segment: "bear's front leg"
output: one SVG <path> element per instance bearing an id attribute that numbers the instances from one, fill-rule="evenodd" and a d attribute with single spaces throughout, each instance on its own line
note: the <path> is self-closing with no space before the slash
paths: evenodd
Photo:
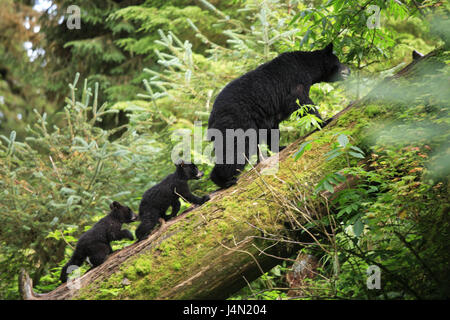
<path id="1" fill-rule="evenodd" d="M 315 105 L 315 103 L 310 99 L 309 94 L 310 86 L 308 85 L 299 84 L 294 88 L 293 88 L 285 100 L 285 104 L 283 109 L 285 118 L 287 118 L 294 112 L 298 110 L 301 106 L 310 105 Z M 315 114 L 318 118 L 322 120 L 322 119 L 316 108 L 311 107 L 306 111 L 309 113 Z"/>
<path id="2" fill-rule="evenodd" d="M 181 206 L 179 199 L 175 199 L 177 200 L 173 201 L 171 205 L 172 209 L 171 214 L 169 215 L 164 214 L 163 220 L 167 221 L 175 217 L 179 211 Z"/>
<path id="3" fill-rule="evenodd" d="M 134 238 L 132 234 L 129 230 L 125 229 L 123 230 L 119 230 L 113 233 L 112 236 L 112 241 L 116 241 L 124 239 L 134 240 Z"/>
<path id="4" fill-rule="evenodd" d="M 134 240 L 134 237 L 130 230 L 125 229 L 120 231 L 120 239 L 118 240 L 125 239 Z"/>
<path id="5" fill-rule="evenodd" d="M 192 194 L 189 189 L 187 183 L 184 185 L 178 186 L 178 190 L 175 190 L 177 194 L 178 194 L 184 199 L 191 203 L 195 204 L 200 205 L 209 200 L 211 198 L 207 195 L 203 196 L 204 197 L 198 197 Z"/>

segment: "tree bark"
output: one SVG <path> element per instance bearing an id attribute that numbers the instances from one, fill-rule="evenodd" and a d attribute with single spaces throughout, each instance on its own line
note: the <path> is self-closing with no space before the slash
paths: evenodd
<path id="1" fill-rule="evenodd" d="M 278 154 L 263 161 L 254 168 L 241 176 L 237 185 L 213 194 L 210 201 L 199 207 L 194 208 L 165 223 L 147 239 L 114 253 L 101 265 L 83 275 L 74 282 L 67 283 L 46 294 L 35 294 L 32 289 L 32 282 L 24 271 L 19 277 L 20 289 L 23 299 L 225 299 L 279 263 L 280 259 L 288 257 L 296 253 L 299 247 L 285 238 L 286 225 L 292 217 L 280 203 L 285 199 L 292 199 L 299 185 L 316 185 L 329 171 L 339 169 L 343 163 L 326 161 L 323 154 L 329 151 L 329 144 L 316 145 L 295 162 L 292 157 L 302 142 L 321 135 L 328 130 L 350 132 L 355 141 L 361 141 L 365 134 L 361 123 L 373 121 L 377 116 L 365 111 L 365 104 L 373 95 L 351 104 L 337 115 L 322 131 L 313 133 L 294 142 Z M 431 57 L 433 53 L 412 62 L 393 77 L 384 81 L 385 85 L 397 77 L 409 74 L 415 65 Z M 279 166 L 276 175 L 264 175 L 264 170 L 278 162 Z M 323 198 L 330 199 L 334 194 L 325 191 Z M 354 179 L 337 187 L 344 188 L 354 181 Z M 317 210 L 323 210 L 323 206 L 317 203 Z"/>

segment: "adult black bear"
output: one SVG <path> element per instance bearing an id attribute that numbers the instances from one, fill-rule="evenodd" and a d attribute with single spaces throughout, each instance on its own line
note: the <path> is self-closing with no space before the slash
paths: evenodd
<path id="1" fill-rule="evenodd" d="M 180 208 L 179 196 L 192 203 L 200 205 L 209 200 L 209 196 L 197 197 L 190 192 L 188 184 L 188 180 L 195 179 L 199 179 L 203 176 L 203 172 L 199 171 L 195 164 L 187 164 L 182 161 L 176 164 L 176 171 L 168 176 L 158 184 L 147 190 L 143 196 L 139 208 L 139 217 L 141 223 L 136 230 L 136 236 L 139 242 L 146 238 L 150 233 L 161 217 L 166 221 L 176 216 Z M 170 215 L 166 215 L 166 211 L 171 206 L 172 210 Z"/>
<path id="2" fill-rule="evenodd" d="M 134 238 L 132 234 L 129 230 L 121 230 L 122 224 L 136 221 L 137 217 L 129 207 L 121 205 L 118 201 L 113 201 L 110 206 L 111 211 L 107 216 L 99 220 L 93 227 L 83 234 L 82 234 L 77 243 L 74 253 L 68 263 L 62 268 L 60 278 L 63 283 L 67 281 L 67 277 L 70 272 L 82 265 L 86 258 L 88 257 L 91 264 L 95 267 L 103 263 L 108 255 L 113 252 L 109 242 L 126 238 L 133 240 Z M 68 270 L 69 266 L 73 266 L 72 270 Z"/>
<path id="3" fill-rule="evenodd" d="M 226 129 L 241 129 L 247 132 L 254 130 L 259 133 L 262 128 L 268 130 L 266 142 L 271 150 L 270 129 L 278 129 L 281 121 L 285 120 L 300 107 L 296 104 L 297 99 L 300 105 L 314 105 L 313 101 L 309 97 L 309 90 L 313 84 L 321 82 L 331 82 L 340 80 L 342 76 L 349 73 L 349 69 L 341 63 L 333 53 L 333 46 L 331 43 L 323 49 L 310 52 L 297 51 L 285 53 L 236 79 L 225 86 L 215 100 L 208 124 L 208 136 L 214 143 L 216 158 L 216 164 L 211 173 L 211 180 L 221 188 L 226 188 L 236 183 L 238 173 L 244 169 L 246 163 L 238 163 L 237 158 L 236 138 L 228 138 L 227 145 Z M 248 137 L 240 137 L 246 140 L 244 149 L 246 159 L 250 159 L 252 154 L 249 149 L 256 150 L 256 146 L 249 146 Z M 316 114 L 320 119 L 320 114 L 313 107 L 308 112 Z M 217 139 L 218 134 L 221 138 Z"/>

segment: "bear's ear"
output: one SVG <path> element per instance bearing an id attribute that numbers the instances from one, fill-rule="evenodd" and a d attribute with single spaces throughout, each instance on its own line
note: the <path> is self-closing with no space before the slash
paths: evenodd
<path id="1" fill-rule="evenodd" d="M 115 209 L 119 209 L 121 205 L 116 201 L 114 201 L 110 204 L 110 208 L 111 210 Z"/>
<path id="2" fill-rule="evenodd" d="M 333 43 L 331 42 L 322 50 L 327 54 L 331 54 L 333 51 Z"/>

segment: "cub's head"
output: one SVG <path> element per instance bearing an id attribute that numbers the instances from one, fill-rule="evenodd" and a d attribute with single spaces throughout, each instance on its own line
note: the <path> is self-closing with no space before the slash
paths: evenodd
<path id="1" fill-rule="evenodd" d="M 321 81 L 324 82 L 333 82 L 341 80 L 345 78 L 350 75 L 350 69 L 346 66 L 341 63 L 338 58 L 333 52 L 333 43 L 329 43 L 324 49 L 316 51 L 322 56 L 323 66 L 323 73 Z"/>
<path id="2" fill-rule="evenodd" d="M 190 164 L 186 163 L 182 160 L 181 160 L 176 163 L 177 171 L 177 173 L 184 179 L 189 180 L 193 179 L 197 180 L 201 178 L 204 174 L 202 171 L 199 171 L 196 165 L 191 163 Z"/>
<path id="3" fill-rule="evenodd" d="M 137 220 L 137 216 L 129 207 L 121 205 L 118 201 L 114 201 L 110 204 L 111 214 L 110 212 L 111 215 L 122 223 L 129 223 Z"/>

